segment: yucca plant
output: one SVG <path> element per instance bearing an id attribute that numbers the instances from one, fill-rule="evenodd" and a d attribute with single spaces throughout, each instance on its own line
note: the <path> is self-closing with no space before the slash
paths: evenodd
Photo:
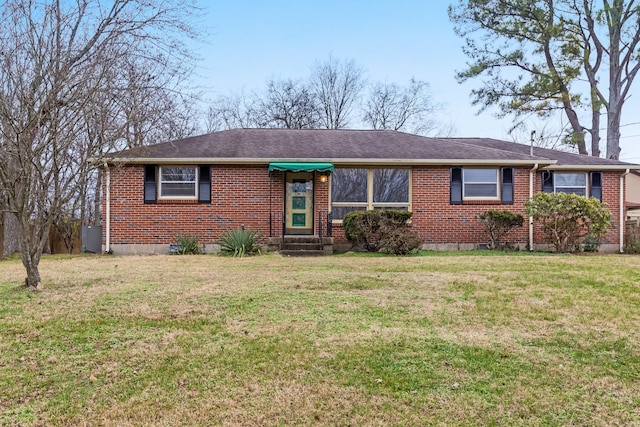
<path id="1" fill-rule="evenodd" d="M 258 242 L 260 237 L 259 233 L 242 227 L 235 229 L 226 231 L 223 235 L 221 241 L 221 254 L 228 255 L 235 257 L 243 257 L 260 253 L 260 249 Z"/>
<path id="2" fill-rule="evenodd" d="M 177 243 L 179 248 L 176 254 L 185 255 L 191 255 L 200 254 L 203 252 L 202 247 L 199 241 L 198 237 L 184 234 L 179 234 L 177 237 Z"/>

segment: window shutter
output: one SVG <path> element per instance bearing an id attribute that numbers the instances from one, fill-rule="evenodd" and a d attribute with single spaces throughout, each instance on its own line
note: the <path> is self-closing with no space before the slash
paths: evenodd
<path id="1" fill-rule="evenodd" d="M 596 198 L 602 202 L 602 172 L 590 172 L 590 196 Z"/>
<path id="2" fill-rule="evenodd" d="M 549 171 L 543 171 L 542 174 L 542 191 L 546 193 L 553 193 L 554 191 L 554 181 L 553 172 Z"/>
<path id="3" fill-rule="evenodd" d="M 511 167 L 505 167 L 501 169 L 502 180 L 501 197 L 501 202 L 504 204 L 514 204 L 514 169 Z"/>
<path id="4" fill-rule="evenodd" d="M 157 199 L 157 166 L 153 165 L 144 165 L 144 203 L 151 204 L 156 203 Z"/>
<path id="5" fill-rule="evenodd" d="M 209 204 L 211 203 L 211 167 L 207 165 L 201 165 L 199 168 L 199 184 L 198 199 L 198 203 Z"/>
<path id="6" fill-rule="evenodd" d="M 450 204 L 462 204 L 462 168 L 458 167 L 451 168 L 450 191 Z"/>

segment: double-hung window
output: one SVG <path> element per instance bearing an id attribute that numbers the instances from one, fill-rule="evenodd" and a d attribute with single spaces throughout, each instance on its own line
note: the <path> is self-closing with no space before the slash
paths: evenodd
<path id="1" fill-rule="evenodd" d="M 462 204 L 466 201 L 474 202 L 483 201 L 487 201 L 493 203 L 497 201 L 503 204 L 514 204 L 514 168 L 510 167 L 493 168 L 471 167 L 467 168 L 457 167 L 453 167 L 450 171 L 450 204 Z"/>
<path id="2" fill-rule="evenodd" d="M 144 204 L 154 204 L 161 200 L 168 202 L 179 203 L 184 200 L 189 202 L 195 199 L 198 203 L 211 204 L 211 171 L 212 169 L 210 165 L 189 166 L 170 166 L 144 165 Z"/>
<path id="3" fill-rule="evenodd" d="M 570 172 L 542 171 L 542 188 L 544 192 L 553 193 L 571 193 L 585 196 L 594 197 L 602 201 L 602 183 L 603 175 L 601 171 L 583 172 Z"/>
<path id="4" fill-rule="evenodd" d="M 160 183 L 160 187 L 159 195 L 161 199 L 197 199 L 198 167 L 194 166 L 161 166 L 159 169 Z"/>
<path id="5" fill-rule="evenodd" d="M 559 192 L 576 194 L 584 196 L 587 195 L 587 181 L 585 173 L 560 173 L 556 172 L 554 179 L 554 192 L 559 193 Z"/>
<path id="6" fill-rule="evenodd" d="M 498 199 L 498 168 L 463 168 L 463 199 Z"/>
<path id="7" fill-rule="evenodd" d="M 405 168 L 377 168 L 373 169 L 361 168 L 336 168 L 332 174 L 331 185 L 331 203 L 333 219 L 340 220 L 349 212 L 357 210 L 390 209 L 397 209 L 408 210 L 410 197 L 410 170 Z"/>

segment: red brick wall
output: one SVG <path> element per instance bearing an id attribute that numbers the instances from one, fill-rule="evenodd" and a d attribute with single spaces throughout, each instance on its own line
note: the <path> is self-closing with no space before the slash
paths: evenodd
<path id="1" fill-rule="evenodd" d="M 602 244 L 619 244 L 620 217 L 619 213 L 620 203 L 620 177 L 623 171 L 610 171 L 602 173 L 602 195 L 603 201 L 612 214 L 611 219 L 612 225 L 603 239 Z M 540 229 L 534 223 L 534 243 L 539 244 L 545 243 L 544 236 Z M 534 185 L 534 191 L 540 191 L 542 187 L 542 174 L 539 172 L 536 177 L 536 181 Z"/>
<path id="2" fill-rule="evenodd" d="M 240 166 L 216 165 L 212 166 L 211 197 L 211 204 L 199 204 L 195 201 L 176 201 L 158 200 L 156 204 L 143 204 L 143 167 L 139 165 L 111 167 L 111 244 L 166 244 L 175 243 L 179 234 L 186 234 L 197 237 L 204 244 L 217 243 L 224 232 L 242 226 L 257 231 L 266 239 L 270 234 L 280 235 L 282 231 L 282 219 L 284 195 L 283 188 L 284 175 L 281 171 L 270 175 L 266 166 Z M 325 219 L 323 229 L 326 234 L 326 213 L 328 209 L 328 183 L 323 183 L 317 178 L 315 182 L 316 193 L 315 204 L 316 212 L 322 212 Z M 106 212 L 106 198 L 103 198 L 103 212 Z M 103 232 L 107 233 L 103 217 Z"/>
<path id="3" fill-rule="evenodd" d="M 524 215 L 524 203 L 528 198 L 529 191 L 528 184 L 528 170 L 522 169 L 514 169 L 514 205 L 502 205 L 500 201 L 482 202 L 465 202 L 461 205 L 451 205 L 449 188 L 450 182 L 450 167 L 428 168 L 422 167 L 414 169 L 412 180 L 413 202 L 413 224 L 423 238 L 425 243 L 467 243 L 475 244 L 488 242 L 488 237 L 481 227 L 478 218 L 480 214 L 489 210 L 507 210 Z M 528 229 L 524 226 L 513 231 L 509 237 L 509 242 L 527 244 Z"/>
<path id="4" fill-rule="evenodd" d="M 469 244 L 488 243 L 488 237 L 481 227 L 478 218 L 480 214 L 488 210 L 507 210 L 523 215 L 524 219 L 523 227 L 513 230 L 508 237 L 510 243 L 526 245 L 528 241 L 529 226 L 523 203 L 529 199 L 529 168 L 514 168 L 514 205 L 505 205 L 498 202 L 465 202 L 461 205 L 450 205 L 450 167 L 414 167 L 412 174 L 412 222 L 414 229 L 418 231 L 425 244 Z M 611 211 L 613 224 L 602 243 L 619 244 L 619 180 L 621 172 L 603 172 L 603 200 Z M 347 243 L 341 225 L 335 225 L 333 234 L 337 243 Z M 534 244 L 545 243 L 541 231 L 534 226 Z M 542 191 L 541 172 L 537 171 L 533 192 Z"/>
<path id="5" fill-rule="evenodd" d="M 412 225 L 422 238 L 424 244 L 468 244 L 487 243 L 488 239 L 486 234 L 480 226 L 478 216 L 488 210 L 508 210 L 524 215 L 524 201 L 528 200 L 529 190 L 529 169 L 514 169 L 514 205 L 502 205 L 500 201 L 482 202 L 465 202 L 461 205 L 450 205 L 450 167 L 423 167 L 414 167 L 412 173 Z M 526 244 L 528 240 L 528 229 L 526 219 L 523 227 L 515 230 L 509 235 L 509 242 Z M 345 243 L 343 227 L 337 226 L 334 235 L 339 243 Z"/>
<path id="6" fill-rule="evenodd" d="M 213 165 L 212 170 L 211 204 L 199 204 L 194 201 L 186 202 L 160 201 L 156 204 L 143 204 L 143 167 L 138 165 L 111 168 L 111 244 L 175 244 L 178 234 L 196 235 L 202 243 L 217 243 L 223 231 L 243 226 L 261 233 L 265 238 L 270 235 L 280 235 L 284 199 L 283 186 L 284 173 L 278 171 L 270 176 L 266 166 L 251 166 Z M 412 174 L 412 195 L 413 227 L 419 232 L 425 244 L 439 244 L 452 243 L 469 244 L 486 243 L 488 238 L 481 228 L 478 219 L 479 214 L 488 210 L 508 210 L 525 215 L 524 227 L 514 230 L 508 238 L 510 242 L 525 245 L 528 241 L 528 220 L 524 212 L 524 203 L 529 197 L 529 168 L 514 169 L 514 205 L 504 205 L 499 202 L 466 202 L 462 205 L 451 205 L 449 201 L 450 167 L 414 167 Z M 603 172 L 603 198 L 612 212 L 614 225 L 608 233 L 604 243 L 618 244 L 619 240 L 619 172 Z M 319 222 L 329 210 L 329 184 L 315 179 L 316 232 L 319 232 Z M 341 225 L 334 224 L 333 235 L 337 243 L 346 243 Z M 534 191 L 541 190 L 541 173 L 537 172 Z M 540 230 L 535 231 L 534 243 L 544 243 Z M 326 234 L 326 218 L 321 227 Z"/>

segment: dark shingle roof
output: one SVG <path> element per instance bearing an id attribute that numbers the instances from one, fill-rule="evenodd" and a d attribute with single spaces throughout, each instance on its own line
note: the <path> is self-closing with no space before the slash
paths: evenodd
<path id="1" fill-rule="evenodd" d="M 201 162 L 205 161 L 235 163 L 267 163 L 273 161 L 327 161 L 335 163 L 394 163 L 431 164 L 448 162 L 452 164 L 494 163 L 499 164 L 530 164 L 539 163 L 541 167 L 553 163 L 557 160 L 570 161 L 574 159 L 582 164 L 623 164 L 602 159 L 597 159 L 549 150 L 536 149 L 533 157 L 528 154 L 529 147 L 504 141 L 480 138 L 431 138 L 388 130 L 331 130 L 321 129 L 303 130 L 281 129 L 232 129 L 123 151 L 112 155 L 109 160 L 142 163 L 168 161 Z M 606 163 L 592 163 L 600 161 Z"/>
<path id="2" fill-rule="evenodd" d="M 625 166 L 633 166 L 631 164 L 615 160 L 611 160 L 585 155 L 538 147 L 533 147 L 533 155 L 536 156 L 557 160 L 557 166 L 579 165 L 590 166 L 612 166 L 616 165 Z M 520 153 L 529 154 L 531 149 L 529 145 L 520 144 L 512 142 L 485 138 L 450 138 L 449 140 L 483 147 Z"/>

